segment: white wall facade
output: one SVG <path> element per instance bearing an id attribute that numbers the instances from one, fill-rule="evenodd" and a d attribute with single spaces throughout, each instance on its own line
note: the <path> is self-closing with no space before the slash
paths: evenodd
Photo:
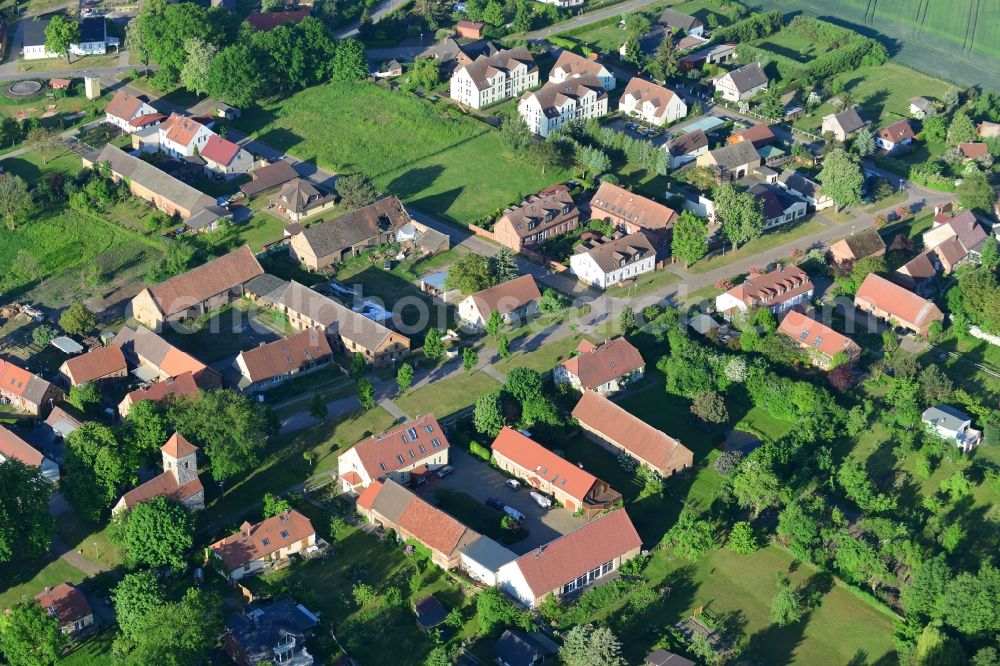
<path id="1" fill-rule="evenodd" d="M 605 289 L 627 279 L 633 279 L 644 274 L 651 272 L 655 269 L 655 256 L 651 255 L 638 261 L 619 268 L 611 272 L 605 272 L 587 252 L 573 255 L 570 259 L 570 272 L 580 280 L 593 286 Z"/>
<path id="2" fill-rule="evenodd" d="M 591 90 L 578 101 L 569 98 L 561 107 L 556 107 L 556 114 L 552 116 L 546 115 L 539 101 L 535 95 L 528 96 L 519 102 L 518 111 L 533 133 L 545 137 L 569 121 L 576 119 L 587 119 L 601 117 L 608 114 L 608 99 L 606 95 L 600 98 L 596 91 Z"/>
<path id="3" fill-rule="evenodd" d="M 648 101 L 641 102 L 629 93 L 621 98 L 619 104 L 619 110 L 626 114 L 640 119 L 647 123 L 657 126 L 661 126 L 672 123 L 686 116 L 688 110 L 687 106 L 677 94 L 673 95 L 667 105 L 665 113 L 661 116 L 656 116 L 656 107 Z"/>
<path id="4" fill-rule="evenodd" d="M 487 87 L 479 89 L 465 67 L 459 68 L 453 75 L 450 81 L 450 97 L 455 100 L 470 107 L 478 109 L 514 96 L 538 84 L 539 76 L 537 69 L 529 74 L 529 67 L 523 63 L 520 63 L 508 73 L 500 70 L 491 78 L 487 79 Z"/>

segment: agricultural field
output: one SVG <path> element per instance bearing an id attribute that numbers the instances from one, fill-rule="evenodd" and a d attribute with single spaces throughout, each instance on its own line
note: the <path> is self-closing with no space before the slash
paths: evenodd
<path id="1" fill-rule="evenodd" d="M 263 142 L 338 173 L 360 172 L 371 178 L 379 189 L 394 194 L 417 207 L 432 211 L 462 225 L 569 176 L 566 170 L 548 169 L 544 173 L 518 155 L 509 154 L 501 144 L 498 132 L 469 118 L 451 118 L 454 108 L 443 101 L 437 105 L 366 83 L 351 84 L 333 83 L 302 91 L 287 99 L 243 114 L 237 125 Z"/>

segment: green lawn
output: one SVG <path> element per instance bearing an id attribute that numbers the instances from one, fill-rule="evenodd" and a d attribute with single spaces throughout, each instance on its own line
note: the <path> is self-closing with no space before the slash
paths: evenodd
<path id="1" fill-rule="evenodd" d="M 499 542 L 509 545 L 524 539 L 528 534 L 523 530 L 506 530 L 501 525 L 502 514 L 487 506 L 479 500 L 465 493 L 444 488 L 439 488 L 434 495 L 434 503 L 440 508 L 470 528 L 482 534 Z"/>
<path id="2" fill-rule="evenodd" d="M 767 232 L 760 237 L 747 243 L 734 251 L 727 251 L 724 255 L 718 254 L 695 263 L 689 269 L 692 273 L 701 274 L 723 267 L 739 260 L 751 258 L 760 253 L 824 230 L 828 227 L 816 220 L 809 220 L 804 222 L 788 224 Z"/>
<path id="3" fill-rule="evenodd" d="M 240 301 L 213 313 L 204 320 L 199 319 L 183 325 L 177 324 L 164 329 L 163 336 L 167 341 L 181 349 L 190 353 L 206 363 L 210 363 L 221 360 L 257 346 L 257 341 L 241 334 L 241 330 L 246 324 L 250 316 L 246 302 Z"/>
<path id="4" fill-rule="evenodd" d="M 501 360 L 494 365 L 501 372 L 506 374 L 516 367 L 526 367 L 541 373 L 547 372 L 560 362 L 570 357 L 580 342 L 585 336 L 579 333 L 551 342 L 546 339 L 546 335 L 542 333 L 536 338 L 528 333 L 521 337 L 514 339 L 512 343 L 513 353 L 510 358 Z M 493 348 L 486 353 L 494 353 Z"/>
<path id="5" fill-rule="evenodd" d="M 431 414 L 440 419 L 474 404 L 478 396 L 500 388 L 499 383 L 484 372 L 478 371 L 471 374 L 462 374 L 432 383 L 393 400 L 396 405 L 412 418 L 422 414 Z"/>
<path id="6" fill-rule="evenodd" d="M 67 150 L 46 155 L 45 159 L 36 151 L 30 151 L 17 156 L 3 158 L 0 164 L 6 173 L 10 173 L 20 176 L 32 185 L 44 178 L 56 173 L 69 174 L 76 174 L 83 170 L 82 161 L 79 155 Z"/>
<path id="7" fill-rule="evenodd" d="M 64 582 L 80 583 L 85 577 L 84 573 L 60 559 L 8 563 L 0 566 L 0 609 L 5 609 L 25 598 L 32 598 L 46 587 L 52 587 Z"/>
<path id="8" fill-rule="evenodd" d="M 348 84 L 332 83 L 301 91 L 288 99 L 253 110 L 245 110 L 237 125 L 266 143 L 335 172 L 362 172 L 374 181 L 380 190 L 398 195 L 408 203 L 465 224 L 547 186 L 566 179 L 569 173 L 552 168 L 543 173 L 520 156 L 508 153 L 501 144 L 498 132 L 472 119 L 452 116 L 458 112 L 445 102 L 435 105 L 408 94 L 395 92 L 367 83 Z"/>
<path id="9" fill-rule="evenodd" d="M 73 651 L 59 661 L 60 666 L 105 666 L 113 660 L 111 649 L 116 629 L 107 629 L 89 638 L 74 647 Z"/>

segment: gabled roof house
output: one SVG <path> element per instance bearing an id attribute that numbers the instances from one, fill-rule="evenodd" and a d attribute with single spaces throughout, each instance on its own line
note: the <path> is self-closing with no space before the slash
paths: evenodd
<path id="1" fill-rule="evenodd" d="M 943 321 L 944 316 L 934 303 L 872 272 L 865 279 L 855 295 L 854 303 L 857 308 L 871 315 L 890 322 L 894 325 L 903 326 L 919 334 L 926 334 L 934 321 Z"/>
<path id="2" fill-rule="evenodd" d="M 204 508 L 204 488 L 198 474 L 197 455 L 198 449 L 179 433 L 174 433 L 161 448 L 163 473 L 130 490 L 123 495 L 113 509 L 112 515 L 133 508 L 141 503 L 161 496 L 180 503 L 193 512 Z"/>
<path id="3" fill-rule="evenodd" d="M 58 465 L 4 426 L 0 425 L 0 463 L 10 459 L 15 459 L 30 467 L 38 468 L 42 476 L 48 481 L 54 483 L 58 481 L 60 476 Z"/>
<path id="4" fill-rule="evenodd" d="M 241 391 L 256 393 L 269 390 L 289 379 L 304 373 L 314 371 L 328 364 L 332 359 L 332 350 L 324 330 L 318 327 L 301 331 L 286 338 L 263 344 L 253 349 L 242 351 L 236 358 L 234 364 L 240 375 L 237 386 Z"/>
<path id="5" fill-rule="evenodd" d="M 566 383 L 580 392 L 595 392 L 604 395 L 609 395 L 622 390 L 628 383 L 643 378 L 645 363 L 639 351 L 624 336 L 596 345 L 586 340 L 579 342 L 574 355 L 555 366 L 552 374 L 557 385 Z"/>
<path id="6" fill-rule="evenodd" d="M 53 384 L 7 360 L 0 359 L 0 397 L 4 398 L 17 408 L 36 416 L 43 416 L 49 412 L 53 404 L 62 399 L 64 392 Z"/>
<path id="7" fill-rule="evenodd" d="M 643 232 L 654 246 L 669 245 L 672 227 L 678 218 L 677 212 L 667 206 L 608 182 L 603 181 L 591 200 L 591 219 L 601 219 L 609 222 L 627 234 Z"/>
<path id="8" fill-rule="evenodd" d="M 409 484 L 414 474 L 418 477 L 447 465 L 449 460 L 449 442 L 443 430 L 433 415 L 427 414 L 404 422 L 383 433 L 361 441 L 338 457 L 338 473 L 342 490 L 358 493 L 376 481 L 392 479 L 402 484 Z"/>
<path id="9" fill-rule="evenodd" d="M 768 273 L 755 275 L 747 278 L 743 283 L 716 297 L 716 310 L 729 319 L 738 312 L 745 312 L 752 308 L 765 307 L 775 314 L 786 311 L 794 306 L 811 299 L 814 292 L 814 286 L 809 276 L 799 266 L 781 266 Z"/>
<path id="10" fill-rule="evenodd" d="M 292 555 L 300 553 L 317 544 L 316 533 L 309 519 L 294 509 L 253 524 L 244 521 L 239 531 L 216 542 L 210 546 L 213 555 L 221 561 L 224 574 L 233 582 L 271 568 L 278 562 L 289 559 Z"/>
<path id="11" fill-rule="evenodd" d="M 498 311 L 504 321 L 508 323 L 525 319 L 533 314 L 542 296 L 533 278 L 529 273 L 514 279 L 469 295 L 458 304 L 458 317 L 463 326 L 474 331 L 482 331 L 485 327 L 486 323 L 493 311 Z"/>
<path id="12" fill-rule="evenodd" d="M 566 185 L 559 184 L 527 197 L 521 204 L 507 208 L 496 222 L 492 232 L 494 240 L 516 252 L 537 245 L 547 238 L 575 230 L 579 220 L 579 211 Z"/>

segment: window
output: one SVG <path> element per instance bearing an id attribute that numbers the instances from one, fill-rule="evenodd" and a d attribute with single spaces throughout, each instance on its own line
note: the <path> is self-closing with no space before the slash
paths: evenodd
<path id="1" fill-rule="evenodd" d="M 821 336 L 816 336 L 814 340 L 814 346 L 818 346 L 822 343 L 823 339 Z"/>
<path id="2" fill-rule="evenodd" d="M 425 433 L 429 433 L 433 432 L 433 427 L 430 425 L 425 425 L 424 427 L 424 431 Z"/>
<path id="3" fill-rule="evenodd" d="M 431 443 L 433 448 L 438 448 L 441 446 L 441 442 L 438 438 L 434 438 Z"/>
<path id="4" fill-rule="evenodd" d="M 289 532 L 286 530 L 282 530 L 281 533 L 281 537 L 286 539 L 289 538 Z"/>
<path id="5" fill-rule="evenodd" d="M 424 445 L 421 444 L 417 446 L 419 450 L 422 454 L 427 452 L 425 448 Z"/>
<path id="6" fill-rule="evenodd" d="M 601 575 L 605 575 L 612 571 L 614 567 L 613 566 L 613 561 L 610 561 L 601 566 Z"/>
<path id="7" fill-rule="evenodd" d="M 405 444 L 409 443 L 409 441 L 406 435 L 404 435 L 406 434 L 402 435 L 402 442 Z"/>
<path id="8" fill-rule="evenodd" d="M 404 463 L 404 459 L 402 455 L 398 455 L 398 453 L 396 457 L 399 463 L 402 464 Z"/>
<path id="9" fill-rule="evenodd" d="M 265 546 L 265 547 L 270 545 L 270 543 L 269 539 L 266 538 L 262 540 L 262 545 Z"/>
<path id="10" fill-rule="evenodd" d="M 387 471 L 387 469 L 384 463 L 380 461 L 379 465 L 382 470 L 383 471 Z"/>
<path id="11" fill-rule="evenodd" d="M 415 453 L 413 450 L 409 450 L 409 454 L 411 459 L 416 458 Z"/>
<path id="12" fill-rule="evenodd" d="M 417 440 L 417 433 L 415 428 L 408 428 L 407 432 L 412 440 Z"/>

